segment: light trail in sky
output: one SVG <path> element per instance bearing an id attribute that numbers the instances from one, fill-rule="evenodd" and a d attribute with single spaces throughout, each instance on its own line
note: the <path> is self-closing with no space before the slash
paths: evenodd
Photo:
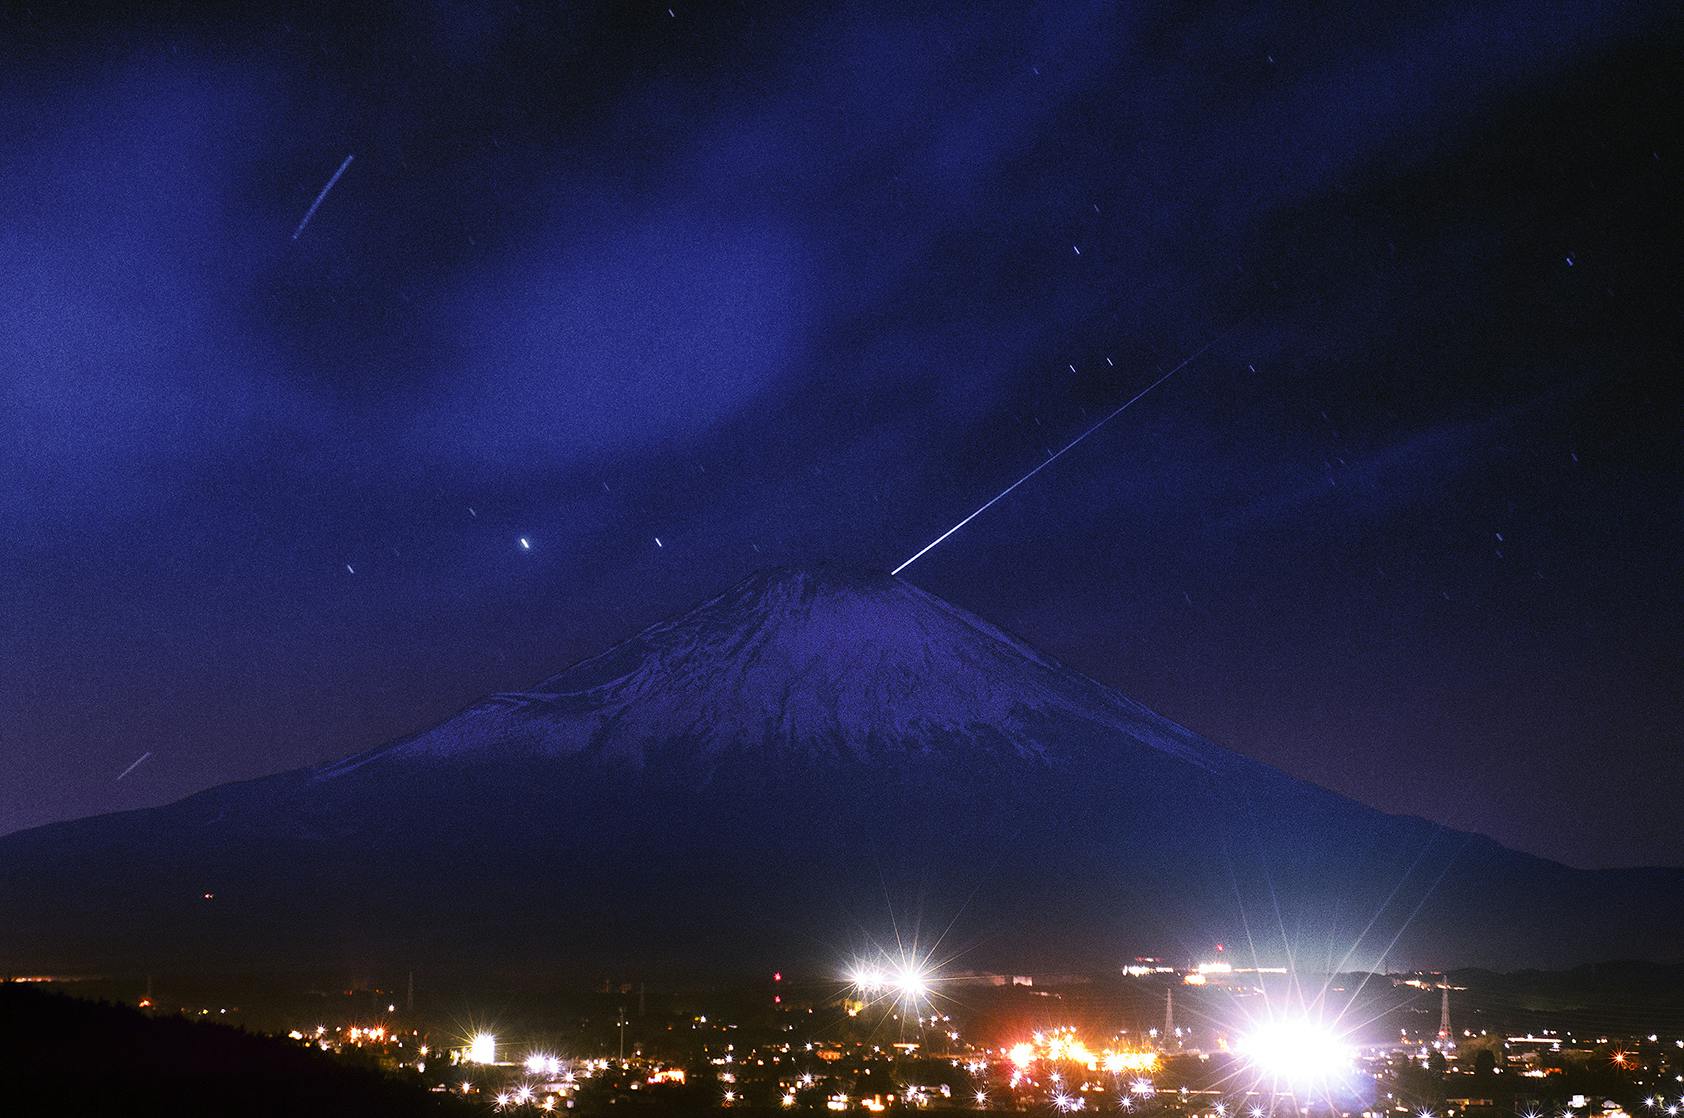
<path id="1" fill-rule="evenodd" d="M 291 237 L 295 242 L 309 223 L 325 198 L 352 162 L 355 154 L 348 154 L 319 193 L 299 223 Z"/>
<path id="2" fill-rule="evenodd" d="M 891 575 L 897 575 L 996 503 L 1001 500 L 1148 394 L 1202 356 L 1229 332 L 1225 332 L 1208 342 L 1119 406 L 1101 418 L 1035 467 L 939 536 L 891 571 Z"/>
<path id="3" fill-rule="evenodd" d="M 114 780 L 114 782 L 119 781 L 128 775 L 142 763 L 153 755 L 152 751 L 146 751 L 121 773 Z"/>

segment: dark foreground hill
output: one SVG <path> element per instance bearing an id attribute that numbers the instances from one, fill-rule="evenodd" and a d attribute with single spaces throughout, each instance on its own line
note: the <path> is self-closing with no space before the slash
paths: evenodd
<path id="1" fill-rule="evenodd" d="M 1138 954 L 1196 955 L 1223 941 L 1241 957 L 1326 971 L 1379 965 L 1562 965 L 1609 957 L 1675 957 L 1684 904 L 1684 871 L 1578 871 L 1420 820 L 1385 815 L 1222 749 L 937 598 L 883 573 L 823 569 L 770 571 L 523 692 L 494 695 L 435 728 L 331 765 L 213 789 L 166 807 L 54 825 L 0 839 L 0 966 L 32 970 L 331 965 L 367 968 L 740 971 L 801 960 L 832 964 L 866 940 L 946 933 L 941 952 L 982 967 L 1102 966 Z"/>
<path id="2" fill-rule="evenodd" d="M 250 1115 L 381 1116 L 464 1115 L 482 1112 L 461 1100 L 443 1097 L 374 1070 L 352 1066 L 330 1056 L 282 1040 L 179 1017 L 150 1017 L 131 1007 L 86 1001 L 19 984 L 0 983 L 0 1109 L 12 1114 Z"/>

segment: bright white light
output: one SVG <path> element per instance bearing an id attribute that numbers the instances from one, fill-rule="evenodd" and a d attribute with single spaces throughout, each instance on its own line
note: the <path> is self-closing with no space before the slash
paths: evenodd
<path id="1" fill-rule="evenodd" d="M 1349 1071 L 1354 1057 L 1351 1048 L 1330 1030 L 1304 1019 L 1294 1018 L 1267 1022 L 1240 1039 L 1238 1049 L 1253 1068 L 1280 1085 L 1305 1088 L 1325 1085 Z"/>
<path id="2" fill-rule="evenodd" d="M 1052 1095 L 1052 1102 L 1055 1108 L 1062 1113 L 1069 1113 L 1083 1109 L 1085 1100 L 1060 1091 Z"/>
<path id="3" fill-rule="evenodd" d="M 863 1000 L 872 1001 L 887 997 L 895 1000 L 906 1010 L 920 1009 L 929 996 L 937 976 L 914 954 L 904 953 L 897 958 L 883 956 L 874 961 L 856 961 L 847 971 L 847 978 L 855 994 Z"/>
<path id="4" fill-rule="evenodd" d="M 929 991 L 927 974 L 915 964 L 909 962 L 903 964 L 897 971 L 894 981 L 895 989 L 905 997 L 920 998 Z"/>
<path id="5" fill-rule="evenodd" d="M 850 971 L 849 978 L 851 983 L 859 992 L 870 995 L 875 995 L 881 992 L 887 984 L 886 976 L 880 967 L 870 964 L 856 964 Z"/>
<path id="6" fill-rule="evenodd" d="M 471 1038 L 467 1058 L 469 1062 L 479 1064 L 491 1064 L 495 1062 L 496 1054 L 496 1044 L 495 1037 L 491 1034 L 482 1032 L 476 1034 Z"/>
<path id="7" fill-rule="evenodd" d="M 525 1060 L 525 1067 L 528 1072 L 535 1075 L 554 1075 L 559 1074 L 561 1067 L 561 1061 L 557 1057 L 540 1053 L 534 1053 Z"/>
<path id="8" fill-rule="evenodd" d="M 978 1107 L 985 1107 L 988 1102 L 988 1093 L 980 1090 L 975 1092 L 974 1096 L 975 1102 Z"/>

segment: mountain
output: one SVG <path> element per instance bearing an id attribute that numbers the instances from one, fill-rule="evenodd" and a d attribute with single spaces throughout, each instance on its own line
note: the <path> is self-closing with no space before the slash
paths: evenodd
<path id="1" fill-rule="evenodd" d="M 731 971 L 797 959 L 831 963 L 863 945 L 918 934 L 973 966 L 1101 968 L 1137 954 L 1194 955 L 1220 940 L 1261 961 L 1330 969 L 1375 965 L 1557 965 L 1601 958 L 1676 955 L 1673 933 L 1684 910 L 1684 870 L 1575 871 L 1418 819 L 1386 815 L 1218 747 L 946 602 L 886 573 L 821 568 L 767 571 L 525 691 L 494 695 L 429 730 L 321 767 L 215 788 L 164 807 L 56 824 L 0 838 L 0 970 L 109 969 L 167 965 L 549 968 Z"/>

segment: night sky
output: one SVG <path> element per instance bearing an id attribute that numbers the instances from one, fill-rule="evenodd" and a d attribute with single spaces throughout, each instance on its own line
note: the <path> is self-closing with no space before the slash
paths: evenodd
<path id="1" fill-rule="evenodd" d="M 323 761 L 429 725 L 488 691 L 524 686 L 767 565 L 832 560 L 891 568 L 1180 359 L 1214 341 L 1206 355 L 905 572 L 905 576 L 1223 744 L 1387 810 L 1419 814 L 1577 865 L 1684 864 L 1684 461 L 1680 337 L 1679 12 L 1670 4 L 1158 5 L 654 4 L 405 5 L 387 17 L 352 6 L 0 8 L 0 830 L 169 800 L 213 784 Z M 354 159 L 295 241 L 292 232 L 347 154 Z"/>

